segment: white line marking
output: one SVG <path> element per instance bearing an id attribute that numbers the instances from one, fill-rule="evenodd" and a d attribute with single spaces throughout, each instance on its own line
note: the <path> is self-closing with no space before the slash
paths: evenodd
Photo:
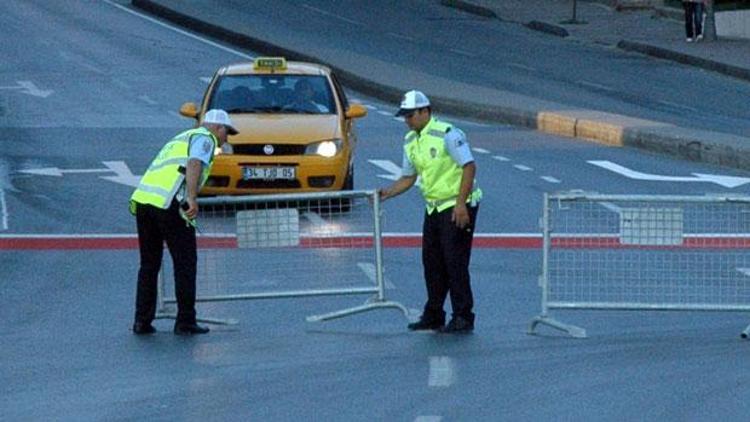
<path id="1" fill-rule="evenodd" d="M 137 98 L 144 102 L 150 105 L 155 105 L 159 103 L 157 102 L 146 95 L 142 95 Z"/>
<path id="2" fill-rule="evenodd" d="M 473 151 L 482 154 L 488 154 L 491 152 L 487 150 L 482 148 L 472 148 Z"/>
<path id="3" fill-rule="evenodd" d="M 365 104 L 364 107 L 371 110 L 377 110 L 377 107 L 367 104 Z"/>
<path id="4" fill-rule="evenodd" d="M 468 57 L 477 57 L 478 55 L 474 53 L 463 50 L 457 49 L 450 49 L 450 51 Z"/>
<path id="5" fill-rule="evenodd" d="M 512 166 L 519 170 L 524 171 L 530 171 L 534 170 L 530 167 L 523 165 L 516 165 Z"/>
<path id="6" fill-rule="evenodd" d="M 561 183 L 561 181 L 551 176 L 540 176 L 541 179 L 546 181 L 550 183 L 554 183 L 557 184 Z"/>
<path id="7" fill-rule="evenodd" d="M 318 214 L 314 212 L 305 212 L 302 216 L 306 218 L 312 223 L 316 226 L 323 226 L 327 225 L 327 222 Z"/>
<path id="8" fill-rule="evenodd" d="M 516 68 L 527 71 L 536 71 L 536 69 L 532 67 L 517 63 L 508 63 L 508 66 Z"/>
<path id="9" fill-rule="evenodd" d="M 502 162 L 506 162 L 511 161 L 509 158 L 502 156 L 496 156 L 498 155 L 491 157 L 497 160 Z"/>
<path id="10" fill-rule="evenodd" d="M 376 272 L 375 265 L 372 263 L 361 262 L 356 264 L 374 284 L 377 284 Z M 389 290 L 394 290 L 396 289 L 395 285 L 391 282 L 384 275 L 384 287 Z"/>
<path id="11" fill-rule="evenodd" d="M 430 365 L 428 381 L 428 387 L 449 387 L 454 383 L 456 378 L 454 370 L 455 366 L 452 358 L 444 356 L 440 356 L 436 357 L 430 357 Z"/>
<path id="12" fill-rule="evenodd" d="M 3 189 L 0 189 L 0 230 L 8 230 L 8 216 L 7 207 L 5 199 L 5 194 Z"/>
<path id="13" fill-rule="evenodd" d="M 614 89 L 610 87 L 596 83 L 586 81 L 582 80 L 579 80 L 578 83 L 582 85 L 587 86 L 591 88 L 603 90 L 608 91 L 614 91 Z"/>
<path id="14" fill-rule="evenodd" d="M 424 416 L 419 416 L 415 418 L 414 422 L 439 422 L 443 421 L 441 416 L 427 415 L 422 415 Z"/>
<path id="15" fill-rule="evenodd" d="M 321 9 L 308 5 L 304 4 L 303 3 L 302 7 L 306 8 L 324 15 L 332 17 L 336 19 L 360 26 L 364 26 L 364 24 L 360 22 L 349 19 Z"/>
<path id="16" fill-rule="evenodd" d="M 382 115 L 392 117 L 394 113 L 388 112 L 389 111 L 378 110 L 377 113 Z"/>
<path id="17" fill-rule="evenodd" d="M 393 119 L 400 122 L 404 122 L 406 120 L 402 117 L 393 117 Z"/>
<path id="18" fill-rule="evenodd" d="M 188 32 L 172 26 L 153 18 L 138 12 L 134 11 L 114 2 L 111 0 L 104 0 L 104 2 L 121 10 L 149 21 L 153 23 L 183 35 L 228 52 L 244 58 L 252 60 L 254 57 L 246 54 L 239 51 L 208 40 L 200 37 Z"/>
<path id="19" fill-rule="evenodd" d="M 676 108 L 686 110 L 693 112 L 698 112 L 698 110 L 692 107 L 664 100 L 660 100 L 659 103 L 667 106 Z"/>
<path id="20" fill-rule="evenodd" d="M 408 41 L 414 41 L 414 39 L 410 37 L 395 33 L 389 32 L 385 34 L 387 35 L 396 38 Z"/>

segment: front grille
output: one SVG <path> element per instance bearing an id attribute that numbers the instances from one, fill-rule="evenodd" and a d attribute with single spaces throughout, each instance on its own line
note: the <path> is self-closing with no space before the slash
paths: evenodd
<path id="1" fill-rule="evenodd" d="M 248 189 L 295 189 L 301 187 L 300 182 L 296 180 L 279 179 L 275 180 L 263 180 L 260 179 L 256 180 L 241 180 L 237 182 L 237 188 Z"/>
<path id="2" fill-rule="evenodd" d="M 304 155 L 306 146 L 297 144 L 271 144 L 275 150 L 270 156 Z M 264 151 L 264 147 L 269 144 L 239 144 L 235 145 L 232 145 L 234 154 L 241 155 L 249 155 L 268 156 Z"/>

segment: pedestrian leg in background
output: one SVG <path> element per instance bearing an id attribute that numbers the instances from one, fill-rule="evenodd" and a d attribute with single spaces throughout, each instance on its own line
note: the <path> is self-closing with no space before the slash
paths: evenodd
<path id="1" fill-rule="evenodd" d="M 695 37 L 696 41 L 700 41 L 703 39 L 704 19 L 704 4 L 701 2 L 695 4 L 695 12 L 694 16 L 695 26 Z"/>
<path id="2" fill-rule="evenodd" d="M 695 5 L 697 4 L 689 1 L 684 1 L 683 6 L 685 14 L 685 18 L 686 42 L 693 42 L 695 35 L 694 21 L 695 11 Z"/>

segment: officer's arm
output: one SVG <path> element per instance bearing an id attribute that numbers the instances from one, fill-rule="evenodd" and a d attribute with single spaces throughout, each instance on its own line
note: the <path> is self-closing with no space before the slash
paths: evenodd
<path id="1" fill-rule="evenodd" d="M 464 164 L 457 203 L 460 204 L 466 204 L 469 195 L 471 194 L 475 177 L 476 171 L 476 166 L 474 161 Z"/>
<path id="2" fill-rule="evenodd" d="M 414 185 L 418 177 L 415 173 L 415 175 L 402 176 L 397 180 L 393 184 L 387 188 L 382 189 L 378 190 L 381 200 L 383 200 L 399 195 L 404 192 L 410 188 Z"/>
<path id="3" fill-rule="evenodd" d="M 197 196 L 199 188 L 199 183 L 203 164 L 200 159 L 190 158 L 188 161 L 186 175 L 186 188 L 188 209 L 185 213 L 191 219 L 196 217 L 198 213 Z"/>

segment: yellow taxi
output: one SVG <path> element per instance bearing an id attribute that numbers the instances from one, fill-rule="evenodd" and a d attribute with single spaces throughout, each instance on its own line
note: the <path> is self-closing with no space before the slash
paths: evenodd
<path id="1" fill-rule="evenodd" d="M 342 87 L 328 67 L 310 63 L 288 61 L 279 57 L 260 57 L 251 62 L 228 65 L 218 69 L 208 86 L 201 104 L 184 103 L 179 111 L 183 116 L 195 118 L 199 125 L 206 111 L 213 109 L 225 109 L 240 134 L 229 137 L 222 150 L 217 152 L 211 174 L 200 195 L 221 195 L 287 193 L 311 191 L 351 190 L 353 186 L 353 162 L 356 139 L 353 120 L 365 116 L 368 112 L 362 105 L 349 103 Z"/>

